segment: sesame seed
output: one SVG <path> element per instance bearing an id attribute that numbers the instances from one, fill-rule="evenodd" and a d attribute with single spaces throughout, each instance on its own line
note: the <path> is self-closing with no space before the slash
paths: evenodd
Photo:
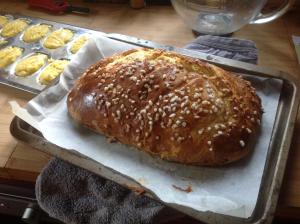
<path id="1" fill-rule="evenodd" d="M 213 148 L 209 148 L 209 151 L 213 151 Z"/>
<path id="2" fill-rule="evenodd" d="M 175 112 L 174 114 L 173 112 L 172 114 L 168 116 L 171 118 L 172 118 L 176 116 Z"/>
<path id="3" fill-rule="evenodd" d="M 252 132 L 251 129 L 247 128 L 246 129 L 249 134 L 253 133 Z"/>
<path id="4" fill-rule="evenodd" d="M 211 131 L 212 128 L 210 126 L 206 128 L 208 129 L 206 130 Z"/>
<path id="5" fill-rule="evenodd" d="M 242 140 L 239 141 L 241 147 L 245 147 L 245 142 Z"/>
<path id="6" fill-rule="evenodd" d="M 198 130 L 198 134 L 201 135 L 204 131 L 203 127 L 202 129 Z"/>
<path id="7" fill-rule="evenodd" d="M 178 100 L 180 98 L 177 96 L 173 96 L 175 97 L 171 98 L 170 102 L 172 103 Z"/>
<path id="8" fill-rule="evenodd" d="M 213 143 L 211 141 L 207 141 L 207 144 L 210 145 Z"/>
<path id="9" fill-rule="evenodd" d="M 201 102 L 203 103 L 201 104 L 205 105 L 209 105 L 211 103 L 209 101 L 205 100 Z"/>
<path id="10" fill-rule="evenodd" d="M 158 139 L 161 137 L 157 136 L 155 138 L 156 140 L 160 140 Z"/>
<path id="11" fill-rule="evenodd" d="M 181 103 L 180 107 L 182 108 L 188 103 L 184 102 L 182 103 Z"/>
<path id="12" fill-rule="evenodd" d="M 131 80 L 136 82 L 137 81 L 137 77 L 133 76 L 129 78 Z"/>
<path id="13" fill-rule="evenodd" d="M 223 124 L 218 125 L 223 129 L 225 129 L 227 127 Z"/>
<path id="14" fill-rule="evenodd" d="M 199 93 L 195 93 L 194 96 L 195 99 L 199 98 L 201 95 Z"/>
<path id="15" fill-rule="evenodd" d="M 177 124 L 173 124 L 172 127 L 172 129 L 175 129 L 179 126 Z"/>

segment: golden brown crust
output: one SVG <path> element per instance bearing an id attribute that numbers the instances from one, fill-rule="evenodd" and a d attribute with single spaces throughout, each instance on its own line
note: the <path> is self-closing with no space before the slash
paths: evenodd
<path id="1" fill-rule="evenodd" d="M 139 49 L 133 49 L 102 60 L 87 70 L 77 81 L 74 87 L 68 96 L 68 109 L 70 114 L 74 119 L 93 130 L 106 136 L 117 140 L 122 143 L 134 146 L 141 150 L 168 160 L 187 164 L 204 165 L 220 165 L 237 160 L 245 156 L 253 147 L 249 147 L 252 137 L 257 133 L 262 113 L 261 102 L 250 83 L 210 64 L 174 53 L 161 50 Z"/>

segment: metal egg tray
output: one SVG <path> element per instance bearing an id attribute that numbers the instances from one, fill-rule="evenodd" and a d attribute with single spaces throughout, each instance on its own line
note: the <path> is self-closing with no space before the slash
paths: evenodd
<path id="1" fill-rule="evenodd" d="M 58 59 L 65 59 L 70 60 L 77 54 L 72 54 L 70 51 L 71 46 L 76 39 L 83 35 L 91 35 L 95 33 L 99 34 L 103 34 L 102 32 L 90 30 L 66 24 L 63 24 L 55 22 L 27 16 L 6 14 L 7 13 L 0 13 L 0 16 L 6 16 L 10 22 L 16 19 L 23 19 L 28 21 L 28 26 L 24 30 L 13 37 L 8 37 L 8 38 L 0 36 L 0 41 L 2 40 L 7 43 L 0 44 L 0 50 L 10 46 L 20 47 L 23 51 L 22 53 L 13 63 L 2 69 L 0 67 L 0 83 L 11 86 L 15 88 L 20 89 L 24 91 L 36 94 L 42 91 L 46 86 L 40 83 L 38 79 L 40 74 L 47 66 L 50 62 L 49 59 L 57 60 Z M 17 76 L 15 72 L 16 65 L 23 59 L 36 53 L 41 53 L 47 55 L 48 59 L 42 67 L 35 72 L 30 75 L 25 77 Z M 74 34 L 70 41 L 61 47 L 54 49 L 49 49 L 43 46 L 44 40 L 48 37 L 50 33 L 54 31 L 62 28 L 71 30 Z M 44 37 L 39 40 L 35 42 L 31 43 L 24 42 L 22 38 L 26 29 L 33 25 L 37 25 L 40 24 L 45 24 L 50 26 L 50 30 Z M 54 83 L 57 79 L 53 80 Z M 0 28 L 1 33 L 2 28 Z"/>

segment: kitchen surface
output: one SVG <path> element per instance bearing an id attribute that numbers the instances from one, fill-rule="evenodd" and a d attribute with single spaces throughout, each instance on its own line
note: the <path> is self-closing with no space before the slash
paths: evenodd
<path id="1" fill-rule="evenodd" d="M 72 1 L 76 5 L 90 8 L 89 14 L 66 13 L 58 15 L 41 10 L 29 8 L 26 1 L 13 0 L 9 1 L 0 1 L 0 12 L 23 15 L 63 23 L 107 33 L 118 33 L 177 47 L 183 47 L 197 36 L 182 20 L 170 4 L 148 4 L 145 8 L 133 9 L 128 3 L 104 3 L 96 2 Z M 10 133 L 10 124 L 14 116 L 9 105 L 9 101 L 16 101 L 23 106 L 35 95 L 0 84 L 0 183 L 21 183 L 30 186 L 34 184 L 38 175 L 50 160 L 52 156 L 17 141 Z M 258 65 L 284 71 L 300 81 L 300 68 L 292 38 L 293 35 L 300 36 L 300 4 L 297 0 L 295 4 L 285 15 L 270 23 L 255 25 L 248 25 L 233 33 L 231 37 L 245 39 L 254 41 L 258 49 Z M 289 220 L 300 223 L 300 142 L 299 138 L 300 132 L 300 119 L 299 114 L 294 127 L 293 136 L 285 172 L 275 216 L 275 221 Z M 271 1 L 266 9 L 275 9 L 279 1 Z M 197 221 L 186 219 L 188 223 L 197 223 Z M 177 223 L 184 223 L 183 219 Z"/>

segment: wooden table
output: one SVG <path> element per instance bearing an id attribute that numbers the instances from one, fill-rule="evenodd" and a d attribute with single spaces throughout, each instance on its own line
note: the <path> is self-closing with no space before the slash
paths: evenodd
<path id="1" fill-rule="evenodd" d="M 106 32 L 115 32 L 139 37 L 161 43 L 182 47 L 194 38 L 192 31 L 182 22 L 171 6 L 152 6 L 139 10 L 135 10 L 126 5 L 93 3 L 84 4 L 94 10 L 87 16 L 71 14 L 63 15 L 53 15 L 38 11 L 29 10 L 25 1 L 9 0 L 11 1 L 0 2 L 0 11 L 22 14 L 62 22 Z M 234 37 L 249 39 L 255 41 L 259 50 L 259 65 L 266 66 L 285 71 L 300 79 L 300 68 L 295 53 L 291 38 L 291 35 L 300 35 L 300 7 L 296 6 L 289 13 L 276 21 L 268 24 L 260 25 L 249 25 L 234 34 Z M 0 87 L 0 177 L 9 179 L 29 181 L 33 182 L 41 170 L 51 158 L 51 156 L 17 142 L 9 133 L 9 128 L 10 122 L 13 117 L 8 101 L 15 100 L 24 105 L 33 96 L 1 85 Z M 290 216 L 300 216 L 300 138 L 298 138 L 300 131 L 300 121 L 299 116 L 296 124 L 294 136 L 279 203 L 279 214 Z"/>

